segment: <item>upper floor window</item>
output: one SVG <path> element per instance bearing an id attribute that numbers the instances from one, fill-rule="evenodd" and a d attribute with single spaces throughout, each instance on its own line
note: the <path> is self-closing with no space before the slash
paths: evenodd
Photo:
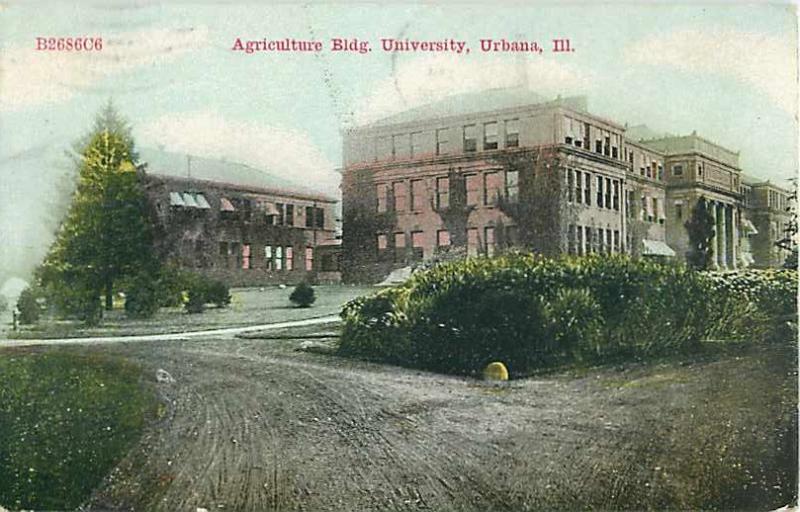
<path id="1" fill-rule="evenodd" d="M 464 152 L 475 152 L 477 149 L 477 129 L 476 125 L 467 125 L 463 127 L 463 148 Z"/>
<path id="2" fill-rule="evenodd" d="M 679 164 L 674 164 L 672 167 L 672 175 L 675 176 L 682 176 L 683 174 L 683 165 Z"/>
<path id="3" fill-rule="evenodd" d="M 416 180 L 411 180 L 411 211 L 419 211 L 423 210 L 423 205 L 426 198 L 424 181 L 420 179 Z"/>
<path id="4" fill-rule="evenodd" d="M 387 184 L 378 184 L 377 187 L 377 210 L 379 213 L 387 211 Z"/>
<path id="5" fill-rule="evenodd" d="M 519 119 L 513 119 L 505 121 L 505 147 L 519 147 Z"/>
<path id="6" fill-rule="evenodd" d="M 392 185 L 393 189 L 394 203 L 394 211 L 402 212 L 406 210 L 406 187 L 405 182 L 394 182 Z"/>
<path id="7" fill-rule="evenodd" d="M 479 177 L 477 174 L 465 175 L 466 187 L 466 201 L 468 206 L 473 205 L 479 205 L 480 189 L 480 184 Z"/>
<path id="8" fill-rule="evenodd" d="M 440 177 L 436 179 L 436 205 L 437 209 L 443 209 L 449 207 L 449 177 Z"/>
<path id="9" fill-rule="evenodd" d="M 484 174 L 484 205 L 492 205 L 496 203 L 503 190 L 503 178 L 501 173 L 497 172 L 489 172 Z"/>
<path id="10" fill-rule="evenodd" d="M 493 150 L 498 148 L 498 127 L 497 122 L 484 123 L 484 145 L 483 143 L 484 150 Z"/>
<path id="11" fill-rule="evenodd" d="M 288 226 L 294 226 L 294 204 L 285 204 L 285 224 Z"/>
<path id="12" fill-rule="evenodd" d="M 410 157 L 416 157 L 421 156 L 423 152 L 422 145 L 422 132 L 415 132 L 410 134 Z"/>
<path id="13" fill-rule="evenodd" d="M 448 128 L 436 129 L 436 154 L 439 155 L 446 154 L 448 151 Z"/>
<path id="14" fill-rule="evenodd" d="M 505 175 L 506 197 L 511 201 L 517 201 L 519 194 L 519 171 L 506 171 Z"/>

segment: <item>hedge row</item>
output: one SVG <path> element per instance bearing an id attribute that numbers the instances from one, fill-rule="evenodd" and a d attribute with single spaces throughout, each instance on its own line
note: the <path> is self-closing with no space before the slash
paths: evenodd
<path id="1" fill-rule="evenodd" d="M 339 352 L 346 355 L 450 373 L 473 374 L 493 360 L 503 361 L 517 376 L 543 366 L 580 361 L 594 362 L 690 350 L 704 339 L 765 339 L 775 335 L 781 317 L 793 314 L 797 271 L 752 272 L 716 275 L 695 272 L 682 266 L 669 266 L 623 256 L 547 259 L 523 253 L 493 258 L 476 258 L 444 263 L 418 273 L 403 285 L 350 301 L 342 310 L 343 326 Z"/>

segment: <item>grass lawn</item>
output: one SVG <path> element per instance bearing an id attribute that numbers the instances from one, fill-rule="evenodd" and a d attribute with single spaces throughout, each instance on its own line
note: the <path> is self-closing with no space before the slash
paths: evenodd
<path id="1" fill-rule="evenodd" d="M 45 338 L 172 333 L 226 327 L 253 325 L 295 320 L 337 314 L 344 303 L 358 296 L 376 291 L 375 287 L 335 285 L 322 285 L 314 287 L 316 300 L 311 308 L 297 308 L 290 303 L 289 298 L 293 288 L 289 287 L 282 289 L 275 286 L 260 288 L 231 289 L 232 301 L 228 307 L 219 309 L 210 305 L 202 314 L 187 314 L 183 308 L 162 308 L 153 318 L 134 320 L 126 318 L 122 305 L 104 315 L 104 319 L 99 326 L 88 328 L 76 321 L 62 321 L 51 319 L 42 319 L 37 325 L 21 327 L 19 331 L 6 333 L 9 338 Z"/>
<path id="2" fill-rule="evenodd" d="M 13 509 L 64 510 L 78 507 L 110 470 L 138 439 L 147 419 L 155 414 L 157 402 L 153 393 L 142 383 L 140 368 L 116 358 L 67 350 L 32 351 L 28 350 L 5 350 L 0 353 L 0 505 Z"/>

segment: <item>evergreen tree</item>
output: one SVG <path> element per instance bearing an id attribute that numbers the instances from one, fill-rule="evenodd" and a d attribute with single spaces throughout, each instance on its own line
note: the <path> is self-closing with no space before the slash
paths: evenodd
<path id="1" fill-rule="evenodd" d="M 687 262 L 691 267 L 700 270 L 711 268 L 712 264 L 712 247 L 715 237 L 714 219 L 709 209 L 706 201 L 702 196 L 692 209 L 691 216 L 684 224 L 689 238 L 689 249 L 686 256 Z"/>
<path id="2" fill-rule="evenodd" d="M 111 309 L 115 281 L 145 271 L 155 274 L 158 262 L 152 254 L 153 228 L 139 171 L 136 165 L 138 159 L 129 127 L 110 102 L 97 116 L 93 130 L 75 146 L 78 183 L 67 215 L 40 273 L 43 283 L 56 292 L 66 310 L 77 313 L 90 322 L 99 318 L 99 298 L 102 292 L 105 297 L 105 309 Z"/>

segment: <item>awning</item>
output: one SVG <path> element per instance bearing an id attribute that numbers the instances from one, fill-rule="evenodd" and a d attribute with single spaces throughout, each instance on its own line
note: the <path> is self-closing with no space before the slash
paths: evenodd
<path id="1" fill-rule="evenodd" d="M 275 205 L 271 203 L 266 203 L 265 206 L 265 214 L 269 216 L 277 215 L 281 214 L 280 213 Z"/>
<path id="2" fill-rule="evenodd" d="M 661 241 L 644 239 L 643 242 L 644 248 L 643 255 L 659 256 L 663 256 L 674 257 L 676 254 L 674 250 L 669 247 L 666 243 Z"/>
<path id="3" fill-rule="evenodd" d="M 235 209 L 231 201 L 224 197 L 220 197 L 220 211 L 224 211 L 231 212 L 235 211 Z"/>
<path id="4" fill-rule="evenodd" d="M 186 207 L 194 208 L 198 208 L 199 207 L 192 194 L 188 193 L 183 193 L 182 196 Z"/>
<path id="5" fill-rule="evenodd" d="M 742 223 L 743 231 L 748 232 L 748 233 L 753 235 L 758 234 L 758 231 L 753 224 L 749 219 L 743 217 L 742 219 Z"/>
<path id="6" fill-rule="evenodd" d="M 186 205 L 180 193 L 176 192 L 170 192 L 170 206 L 186 206 Z"/>
<path id="7" fill-rule="evenodd" d="M 196 194 L 195 197 L 196 202 L 199 208 L 204 209 L 210 209 L 211 207 L 207 200 L 206 199 L 203 194 Z"/>

